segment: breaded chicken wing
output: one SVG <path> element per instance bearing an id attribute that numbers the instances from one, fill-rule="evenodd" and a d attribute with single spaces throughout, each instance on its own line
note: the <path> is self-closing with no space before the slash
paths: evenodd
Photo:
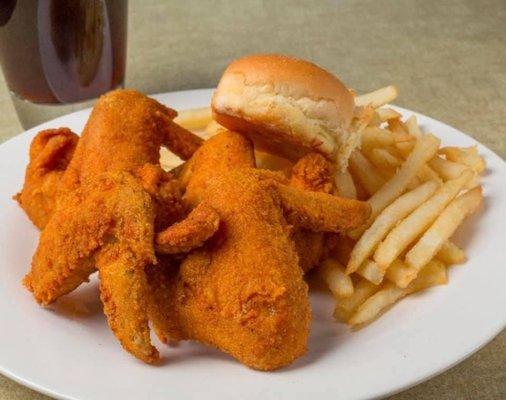
<path id="1" fill-rule="evenodd" d="M 349 202 L 324 193 L 314 193 L 288 186 L 288 181 L 281 174 L 254 169 L 249 155 L 252 151 L 251 142 L 234 132 L 223 132 L 208 140 L 195 154 L 188 164 L 191 168 L 188 178 L 185 196 L 193 205 L 205 204 L 216 211 L 220 219 L 220 228 L 205 246 L 189 254 L 176 274 L 171 267 L 160 265 L 160 269 L 148 272 L 153 302 L 150 313 L 157 333 L 161 339 L 195 339 L 221 349 L 250 367 L 263 370 L 272 370 L 288 364 L 305 352 L 309 332 L 310 310 L 307 289 L 291 234 L 292 229 L 301 227 L 324 231 L 337 231 L 352 228 L 351 220 L 360 225 L 369 215 L 368 204 L 356 201 Z M 226 150 L 234 147 L 234 159 L 228 158 Z M 164 236 L 160 233 L 157 240 Z"/>
<path id="2" fill-rule="evenodd" d="M 297 161 L 291 170 L 290 185 L 303 190 L 316 191 L 327 193 L 332 193 L 333 187 L 333 165 L 326 157 L 318 153 L 313 152 L 306 155 Z M 308 229 L 294 230 L 292 235 L 299 258 L 299 264 L 305 273 L 317 265 L 318 265 L 325 251 L 324 239 L 324 234 L 320 232 L 315 232 Z"/>
<path id="3" fill-rule="evenodd" d="M 62 159 L 57 196 L 37 198 L 37 202 L 53 201 L 54 206 L 44 214 L 48 224 L 40 222 L 41 227 L 45 226 L 32 262 L 32 269 L 23 281 L 39 303 L 46 305 L 79 286 L 97 267 L 99 271 L 101 295 L 109 325 L 126 350 L 146 362 L 155 362 L 158 358 L 158 351 L 151 345 L 149 335 L 145 267 L 156 262 L 154 251 L 154 229 L 163 229 L 185 217 L 186 209 L 181 201 L 181 188 L 172 175 L 161 170 L 158 164 L 160 147 L 165 143 L 175 143 L 189 155 L 192 146 L 183 146 L 189 137 L 178 138 L 182 131 L 171 132 L 172 119 L 177 113 L 135 91 L 119 89 L 101 97 L 94 108 L 70 161 L 66 157 Z M 33 157 L 33 169 L 45 164 L 36 160 L 57 159 L 57 139 L 50 138 L 44 146 L 34 142 L 33 148 L 43 147 L 40 154 L 49 153 L 52 157 Z M 27 193 L 30 185 L 25 184 L 25 188 Z"/>
<path id="4" fill-rule="evenodd" d="M 57 129 L 50 129 L 39 132 L 32 141 L 29 154 L 30 159 L 26 170 L 23 188 L 15 197 L 34 225 L 41 229 L 47 224 L 54 210 L 60 191 L 62 177 L 72 157 L 78 142 L 78 136 L 65 127 Z"/>

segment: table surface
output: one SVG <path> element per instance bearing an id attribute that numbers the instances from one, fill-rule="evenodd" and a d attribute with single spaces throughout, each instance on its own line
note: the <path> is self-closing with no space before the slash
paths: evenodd
<path id="1" fill-rule="evenodd" d="M 228 0 L 212 2 L 147 0 L 130 2 L 127 77 L 126 86 L 150 93 L 215 86 L 222 71 L 230 60 L 249 53 L 272 52 L 291 54 L 311 60 L 335 73 L 349 86 L 361 93 L 393 83 L 400 87 L 401 95 L 395 103 L 443 121 L 471 135 L 504 158 L 506 154 L 505 122 L 506 114 L 506 2 L 502 0 L 425 0 L 361 0 L 308 2 L 291 0 L 239 2 Z M 391 397 L 392 400 L 423 399 L 497 399 L 506 397 L 506 330 L 472 357 L 446 372 L 424 383 Z M 3 78 L 0 73 L 0 142 L 22 131 L 9 97 Z M 0 399 L 49 399 L 0 375 Z"/>

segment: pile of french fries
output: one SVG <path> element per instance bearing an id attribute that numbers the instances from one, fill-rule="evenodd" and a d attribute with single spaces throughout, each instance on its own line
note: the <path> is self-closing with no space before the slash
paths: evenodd
<path id="1" fill-rule="evenodd" d="M 336 195 L 368 201 L 372 210 L 371 216 L 364 226 L 335 241 L 329 258 L 322 262 L 316 273 L 326 282 L 336 301 L 334 318 L 357 328 L 373 321 L 398 300 L 413 293 L 448 282 L 447 267 L 466 261 L 465 251 L 451 241 L 451 237 L 466 217 L 478 209 L 483 200 L 480 178 L 486 167 L 484 159 L 478 155 L 476 147 L 442 147 L 439 139 L 430 133 L 423 133 L 414 115 L 403 121 L 400 113 L 385 106 L 397 97 L 398 91 L 393 85 L 355 98 L 357 107 L 374 107 L 374 115 L 362 132 L 362 146 L 350 156 L 348 169 L 335 175 Z M 213 135 L 219 126 L 211 120 L 211 111 L 207 108 L 179 112 L 176 122 L 188 129 L 199 132 L 205 138 Z M 263 168 L 285 169 L 285 165 L 275 157 L 258 154 L 257 160 Z M 162 153 L 161 164 L 168 169 L 175 167 L 181 161 Z"/>
<path id="2" fill-rule="evenodd" d="M 337 193 L 343 196 L 362 199 L 371 205 L 372 215 L 364 226 L 338 241 L 330 258 L 323 262 L 318 273 L 328 285 L 337 302 L 334 315 L 337 320 L 359 327 L 371 322 L 401 298 L 433 286 L 448 283 L 447 267 L 464 262 L 466 258 L 464 251 L 451 241 L 451 237 L 464 219 L 478 209 L 483 200 L 480 176 L 486 168 L 485 161 L 477 153 L 476 147 L 442 147 L 439 139 L 430 133 L 422 132 L 414 115 L 403 121 L 401 115 L 391 108 L 383 107 L 397 96 L 397 90 L 391 86 L 357 98 L 356 105 L 375 107 L 375 115 L 363 132 L 361 148 L 353 153 L 350 159 L 348 170 L 336 177 Z"/>

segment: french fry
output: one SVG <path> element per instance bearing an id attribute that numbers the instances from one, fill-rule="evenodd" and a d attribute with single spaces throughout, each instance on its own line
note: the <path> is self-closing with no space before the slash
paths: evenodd
<path id="1" fill-rule="evenodd" d="M 329 258 L 329 259 L 324 260 L 318 269 L 319 276 L 325 281 L 333 295 L 337 298 L 345 298 L 349 297 L 353 294 L 354 290 L 352 281 L 350 277 L 344 273 L 344 269 L 337 260 Z"/>
<path id="2" fill-rule="evenodd" d="M 401 118 L 402 115 L 396 111 L 390 108 L 380 108 L 382 109 L 377 109 L 376 112 L 380 121 L 381 122 L 385 122 L 392 119 L 397 119 Z"/>
<path id="3" fill-rule="evenodd" d="M 419 171 L 418 170 L 417 176 L 421 182 L 425 182 L 429 180 L 435 180 L 442 184 L 442 180 L 438 173 L 432 169 L 429 165 L 423 165 Z M 396 147 L 399 152 L 405 160 L 413 150 L 413 143 L 409 141 L 401 143 L 400 142 L 396 143 Z"/>
<path id="4" fill-rule="evenodd" d="M 378 317 L 382 312 L 402 298 L 408 295 L 435 285 L 447 284 L 447 274 L 446 269 L 443 263 L 435 260 L 430 262 L 420 273 L 418 278 L 413 281 L 410 285 L 405 288 L 398 288 L 395 284 L 388 282 L 377 292 L 360 305 L 354 315 L 349 319 L 348 324 L 356 326 L 363 325 L 372 321 Z"/>
<path id="5" fill-rule="evenodd" d="M 485 160 L 478 155 L 476 146 L 466 148 L 446 147 L 439 149 L 440 141 L 432 135 L 423 133 L 415 115 L 402 122 L 400 113 L 390 108 L 379 108 L 396 95 L 389 87 L 356 98 L 356 105 L 368 105 L 376 108 L 373 118 L 368 120 L 368 125 L 362 132 L 361 151 L 356 151 L 350 158 L 348 173 L 336 175 L 336 194 L 368 201 L 372 210 L 369 220 L 361 227 L 349 233 L 345 240 L 340 240 L 331 252 L 347 270 L 343 272 L 353 280 L 353 293 L 348 297 L 338 299 L 334 313 L 336 319 L 357 327 L 373 320 L 398 300 L 416 291 L 447 282 L 446 266 L 461 263 L 467 258 L 465 252 L 449 239 L 465 217 L 476 210 L 482 200 L 479 174 L 486 168 Z M 466 188 L 466 193 L 459 195 Z"/>
<path id="6" fill-rule="evenodd" d="M 408 130 L 404 123 L 399 119 L 390 119 L 386 122 L 388 122 L 388 127 L 391 132 L 396 135 L 398 141 L 400 141 L 414 139 L 408 132 Z"/>
<path id="7" fill-rule="evenodd" d="M 444 147 L 439 150 L 439 154 L 444 154 L 449 161 L 457 162 L 465 165 L 471 168 L 479 174 L 482 174 L 486 167 L 486 164 L 483 158 L 478 155 L 476 149 L 469 148 L 465 149 L 457 147 Z"/>
<path id="8" fill-rule="evenodd" d="M 453 265 L 462 263 L 466 261 L 466 255 L 464 251 L 454 243 L 448 239 L 442 246 L 436 254 L 435 258 L 443 262 L 447 265 Z"/>
<path id="9" fill-rule="evenodd" d="M 468 167 L 462 164 L 447 160 L 437 156 L 429 160 L 428 164 L 443 180 L 447 180 L 454 179 L 461 175 L 463 171 L 467 169 Z"/>
<path id="10" fill-rule="evenodd" d="M 362 148 L 366 149 L 378 147 L 384 147 L 389 146 L 394 144 L 395 142 L 394 138 L 388 130 L 382 129 L 378 127 L 366 127 L 362 133 Z"/>
<path id="11" fill-rule="evenodd" d="M 385 271 L 380 268 L 377 263 L 372 260 L 365 260 L 360 266 L 357 270 L 357 274 L 358 274 L 372 283 L 378 286 L 383 280 L 384 274 L 385 276 Z"/>
<path id="12" fill-rule="evenodd" d="M 177 116 L 174 120 L 174 122 L 188 130 L 203 130 L 212 121 L 211 111 L 210 107 L 202 107 L 204 108 L 199 108 L 183 110 L 179 111 Z"/>
<path id="13" fill-rule="evenodd" d="M 446 207 L 420 239 L 411 249 L 406 255 L 406 261 L 408 265 L 418 271 L 433 258 L 434 255 L 440 250 L 444 243 L 448 240 L 465 218 L 467 216 L 475 212 L 481 204 L 483 199 L 481 187 L 478 187 L 463 194 L 456 198 Z"/>
<path id="14" fill-rule="evenodd" d="M 370 226 L 376 217 L 382 210 L 403 193 L 423 165 L 436 154 L 441 141 L 432 135 L 428 134 L 417 139 L 415 147 L 402 166 L 393 177 L 382 186 L 368 201 L 371 206 L 371 216 L 364 227 L 352 232 L 351 236 L 355 238 L 359 237 L 368 226 Z"/>
<path id="15" fill-rule="evenodd" d="M 388 280 L 394 283 L 397 287 L 401 288 L 405 288 L 415 279 L 417 275 L 417 271 L 413 269 L 403 261 L 399 259 L 395 259 L 391 264 L 387 270 L 385 275 Z"/>
<path id="16" fill-rule="evenodd" d="M 390 171 L 395 171 L 401 164 L 403 162 L 393 155 L 387 150 L 383 148 L 374 148 L 366 154 L 368 159 L 370 160 L 373 165 L 381 170 Z"/>
<path id="17" fill-rule="evenodd" d="M 355 97 L 355 106 L 364 106 L 369 105 L 374 108 L 378 108 L 387 104 L 395 99 L 398 95 L 398 89 L 394 86 L 388 86 L 372 92 Z"/>
<path id="18" fill-rule="evenodd" d="M 363 234 L 354 247 L 351 253 L 349 261 L 345 272 L 349 274 L 356 271 L 363 262 L 371 255 L 378 244 L 396 224 L 408 215 L 421 204 L 429 198 L 437 190 L 438 186 L 437 182 L 429 181 L 398 198 L 382 211 L 368 230 Z"/>
<path id="19" fill-rule="evenodd" d="M 336 306 L 333 314 L 335 319 L 342 322 L 347 322 L 350 317 L 352 316 L 355 311 L 364 301 L 371 296 L 380 289 L 380 286 L 375 285 L 369 281 L 361 279 L 358 283 L 355 284 L 353 293 L 350 297 L 343 299 L 338 299 L 336 302 Z"/>
<path id="20" fill-rule="evenodd" d="M 414 147 L 415 143 L 413 140 L 408 140 L 399 138 L 396 142 L 395 145 L 396 148 L 399 152 L 404 158 L 407 158 L 412 151 Z"/>
<path id="21" fill-rule="evenodd" d="M 420 170 L 418 174 L 417 173 L 418 179 L 419 177 L 422 182 L 431 181 L 435 181 L 442 185 L 443 182 L 441 178 L 440 178 L 438 174 L 427 165 L 424 165 Z"/>
<path id="22" fill-rule="evenodd" d="M 476 145 L 472 146 L 459 148 L 463 151 L 469 154 L 474 155 L 478 155 L 478 150 Z"/>
<path id="23" fill-rule="evenodd" d="M 288 176 L 291 172 L 292 166 L 293 168 L 293 163 L 286 159 L 270 153 L 259 151 L 255 151 L 255 157 L 258 168 L 265 169 L 282 171 Z"/>
<path id="24" fill-rule="evenodd" d="M 177 167 L 183 163 L 183 160 L 182 160 L 174 154 L 164 147 L 163 146 L 160 150 L 160 165 L 165 171 L 169 171 Z"/>
<path id="25" fill-rule="evenodd" d="M 349 171 L 347 170 L 343 172 L 337 172 L 334 177 L 335 189 L 335 194 L 336 194 L 342 197 L 353 199 L 357 199 L 357 191 L 352 177 Z"/>
<path id="26" fill-rule="evenodd" d="M 405 125 L 409 134 L 413 136 L 418 138 L 419 137 L 423 134 L 418 124 L 417 119 L 415 115 L 412 115 L 406 120 Z"/>
<path id="27" fill-rule="evenodd" d="M 213 120 L 209 122 L 209 123 L 205 128 L 206 139 L 213 136 L 217 134 L 217 133 L 225 128 L 216 122 L 216 121 Z"/>
<path id="28" fill-rule="evenodd" d="M 368 161 L 360 151 L 355 150 L 351 155 L 349 161 L 349 167 L 350 171 L 355 178 L 360 181 L 360 182 L 367 192 L 371 195 L 378 191 L 382 187 L 385 182 L 385 180 L 375 167 Z"/>
<path id="29" fill-rule="evenodd" d="M 421 205 L 406 218 L 396 226 L 378 246 L 374 255 L 374 259 L 382 269 L 386 269 L 408 245 L 427 229 L 444 209 L 458 194 L 468 181 L 472 178 L 473 174 L 471 171 L 465 171 L 460 177 L 446 182 L 431 198 Z"/>

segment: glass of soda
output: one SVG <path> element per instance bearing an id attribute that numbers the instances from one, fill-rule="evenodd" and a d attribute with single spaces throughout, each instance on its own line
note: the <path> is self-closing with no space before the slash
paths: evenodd
<path id="1" fill-rule="evenodd" d="M 20 121 L 25 129 L 52 118 L 88 105 L 91 100 L 108 91 L 123 86 L 125 71 L 127 27 L 127 0 L 0 0 L 0 61 L 5 79 Z"/>

